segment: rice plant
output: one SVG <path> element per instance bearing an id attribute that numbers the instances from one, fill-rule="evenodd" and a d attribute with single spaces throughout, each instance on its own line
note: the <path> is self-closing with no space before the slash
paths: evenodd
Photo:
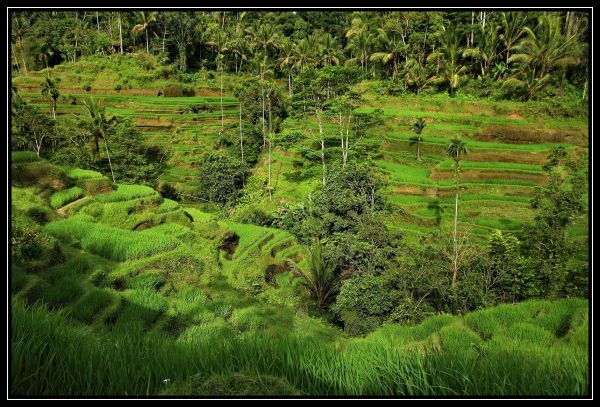
<path id="1" fill-rule="evenodd" d="M 76 186 L 71 188 L 55 192 L 50 199 L 50 203 L 52 207 L 56 209 L 64 206 L 67 204 L 80 198 L 84 195 L 84 190 L 81 188 Z"/>

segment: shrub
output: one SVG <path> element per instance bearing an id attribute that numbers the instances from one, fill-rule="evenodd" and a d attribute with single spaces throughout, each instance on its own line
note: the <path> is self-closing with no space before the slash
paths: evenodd
<path id="1" fill-rule="evenodd" d="M 266 227 L 271 226 L 272 220 L 268 213 L 262 209 L 255 205 L 243 205 L 237 207 L 235 212 L 232 218 L 233 221 L 241 223 L 248 223 L 260 226 L 264 226 Z"/>
<path id="2" fill-rule="evenodd" d="M 378 327 L 391 312 L 397 302 L 397 293 L 386 285 L 382 277 L 377 277 L 370 275 L 357 275 L 345 280 L 335 303 L 331 308 L 333 312 L 337 315 L 344 325 L 344 330 L 350 335 L 357 335 L 364 334 Z"/>
<path id="3" fill-rule="evenodd" d="M 87 195 L 95 195 L 101 193 L 105 193 L 113 191 L 112 183 L 107 177 L 103 177 L 101 178 L 87 179 L 83 179 L 76 182 L 77 186 L 81 187 Z"/>
<path id="4" fill-rule="evenodd" d="M 39 225 L 28 219 L 22 216 L 15 216 L 13 213 L 12 220 L 11 249 L 11 258 L 17 264 L 26 265 L 30 268 L 35 268 L 46 267 L 59 261 L 62 257 L 59 247 L 55 239 L 44 232 Z"/>
<path id="5" fill-rule="evenodd" d="M 68 189 L 60 191 L 55 192 L 51 197 L 50 202 L 51 206 L 56 209 L 62 207 L 71 202 L 77 199 L 83 197 L 84 193 L 83 189 L 79 187 L 73 187 Z"/>
<path id="6" fill-rule="evenodd" d="M 194 96 L 195 92 L 191 86 L 175 84 L 165 86 L 163 93 L 165 97 L 185 97 Z"/>
<path id="7" fill-rule="evenodd" d="M 178 200 L 178 197 L 176 188 L 172 185 L 168 183 L 161 181 L 160 181 L 156 189 L 161 195 L 163 198 L 167 198 L 173 200 Z"/>

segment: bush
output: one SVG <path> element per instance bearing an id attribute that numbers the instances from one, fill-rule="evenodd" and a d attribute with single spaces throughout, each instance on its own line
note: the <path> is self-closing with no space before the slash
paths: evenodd
<path id="1" fill-rule="evenodd" d="M 373 330 L 379 326 L 391 312 L 398 301 L 398 296 L 396 292 L 386 285 L 382 277 L 378 277 L 370 275 L 357 275 L 345 280 L 335 302 L 331 308 L 335 315 L 343 322 L 345 331 L 350 335 L 359 335 L 367 333 Z"/>
<path id="2" fill-rule="evenodd" d="M 56 240 L 44 232 L 39 225 L 24 217 L 12 215 L 11 257 L 14 262 L 19 265 L 26 265 L 30 268 L 37 268 L 46 267 L 56 263 L 63 258 Z"/>
<path id="3" fill-rule="evenodd" d="M 247 174 L 243 164 L 240 160 L 222 152 L 209 152 L 202 157 L 199 176 L 201 192 L 204 197 L 212 202 L 224 204 L 229 201 L 234 201 L 237 197 L 243 185 L 243 180 Z"/>
<path id="4" fill-rule="evenodd" d="M 73 187 L 68 189 L 55 192 L 51 197 L 50 202 L 51 206 L 56 209 L 64 206 L 69 203 L 74 201 L 80 198 L 84 195 L 84 190 L 79 187 Z"/>
<path id="5" fill-rule="evenodd" d="M 241 223 L 248 223 L 260 226 L 268 227 L 272 225 L 272 220 L 268 213 L 255 205 L 243 205 L 237 207 L 235 212 L 232 217 L 233 221 Z"/>
<path id="6" fill-rule="evenodd" d="M 176 188 L 172 185 L 168 183 L 161 181 L 160 181 L 156 189 L 161 195 L 163 198 L 167 198 L 173 200 L 178 200 L 178 197 Z"/>
<path id="7" fill-rule="evenodd" d="M 195 95 L 194 89 L 190 86 L 185 85 L 173 84 L 174 85 L 169 85 L 164 88 L 163 95 L 166 97 L 190 97 Z"/>

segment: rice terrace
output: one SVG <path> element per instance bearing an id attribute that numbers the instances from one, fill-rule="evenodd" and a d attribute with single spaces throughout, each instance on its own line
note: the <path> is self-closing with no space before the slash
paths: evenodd
<path id="1" fill-rule="evenodd" d="M 369 11 L 269 10 L 36 9 L 9 8 L 10 148 L 9 369 L 8 395 L 13 398 L 108 397 L 395 397 L 455 397 L 586 398 L 591 396 L 589 251 L 591 198 L 589 189 L 591 10 L 390 10 Z"/>

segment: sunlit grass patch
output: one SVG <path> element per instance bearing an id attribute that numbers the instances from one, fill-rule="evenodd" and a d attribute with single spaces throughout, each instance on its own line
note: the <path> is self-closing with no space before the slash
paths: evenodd
<path id="1" fill-rule="evenodd" d="M 146 197 L 159 194 L 155 190 L 147 186 L 139 185 L 135 185 L 117 184 L 117 190 L 113 192 L 106 194 L 100 194 L 95 196 L 94 199 L 99 202 L 105 203 L 112 202 L 116 202 L 130 200 L 143 197 Z"/>
<path id="2" fill-rule="evenodd" d="M 179 243 L 175 238 L 156 232 L 151 229 L 135 232 L 78 220 L 68 219 L 51 223 L 45 226 L 47 232 L 68 242 L 79 241 L 81 248 L 109 259 L 120 261 L 149 256 L 153 254 L 175 248 Z"/>
<path id="3" fill-rule="evenodd" d="M 73 187 L 71 188 L 55 192 L 50 199 L 50 203 L 53 208 L 59 208 L 83 196 L 85 191 L 79 187 Z"/>

